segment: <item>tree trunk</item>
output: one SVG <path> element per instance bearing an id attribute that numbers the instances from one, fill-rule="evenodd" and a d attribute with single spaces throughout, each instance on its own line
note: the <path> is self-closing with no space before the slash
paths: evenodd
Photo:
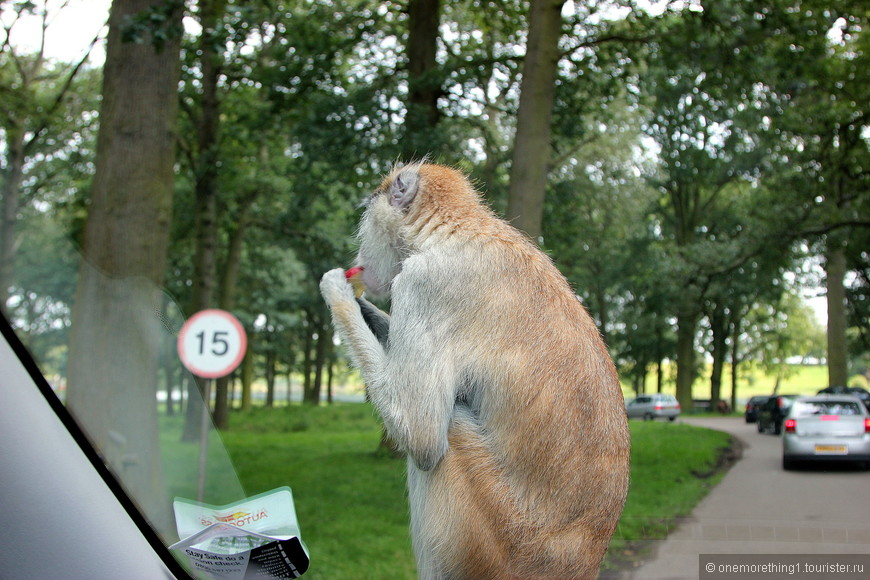
<path id="1" fill-rule="evenodd" d="M 6 151 L 6 166 L 2 174 L 3 182 L 0 190 L 2 209 L 0 228 L 0 311 L 5 313 L 6 303 L 9 297 L 9 289 L 13 282 L 13 273 L 15 249 L 15 231 L 18 217 L 20 193 L 25 161 L 25 133 L 22 120 L 13 120 L 15 127 L 6 127 L 5 139 Z"/>
<path id="2" fill-rule="evenodd" d="M 733 334 L 730 359 L 731 357 L 731 409 L 737 409 L 737 396 L 738 366 L 740 361 L 739 344 L 741 321 L 741 317 L 735 317 L 732 327 Z"/>
<path id="3" fill-rule="evenodd" d="M 235 298 L 237 286 L 238 274 L 240 269 L 245 235 L 248 223 L 248 212 L 255 198 L 255 194 L 251 194 L 244 197 L 236 211 L 236 221 L 235 226 L 230 235 L 229 245 L 226 258 L 222 270 L 220 301 L 219 306 L 226 311 L 232 311 L 235 307 Z M 230 376 L 218 378 L 215 382 L 216 395 L 215 400 L 215 406 L 213 418 L 216 429 L 227 429 L 229 421 L 229 399 L 227 391 L 230 381 Z"/>
<path id="4" fill-rule="evenodd" d="M 722 377 L 723 373 L 725 360 L 727 355 L 727 319 L 724 313 L 720 307 L 716 307 L 710 317 L 710 321 L 712 333 L 712 367 L 710 379 L 711 385 L 711 409 L 717 409 L 721 398 Z"/>
<path id="5" fill-rule="evenodd" d="M 846 260 L 845 253 L 842 247 L 828 248 L 825 267 L 826 273 L 827 307 L 828 320 L 827 327 L 827 354 L 829 386 L 847 386 L 848 376 L 848 357 L 846 337 L 846 301 L 844 281 L 846 273 Z"/>
<path id="6" fill-rule="evenodd" d="M 111 12 L 104 75 L 95 171 L 83 240 L 83 255 L 72 318 L 68 371 L 67 405 L 88 432 L 91 440 L 157 529 L 168 536 L 174 533 L 168 495 L 164 486 L 159 451 L 156 397 L 158 364 L 164 341 L 173 339 L 159 321 L 164 307 L 162 287 L 170 234 L 173 185 L 180 38 L 168 38 L 158 51 L 152 43 L 123 43 L 120 37 L 124 21 L 133 14 L 163 5 L 162 0 L 114 0 Z M 171 17 L 180 28 L 182 15 L 180 10 Z"/>
<path id="7" fill-rule="evenodd" d="M 677 365 L 676 396 L 684 412 L 691 411 L 693 398 L 692 389 L 695 373 L 695 360 L 696 354 L 694 346 L 694 340 L 697 322 L 697 315 L 677 315 L 677 342 L 676 351 Z"/>
<path id="8" fill-rule="evenodd" d="M 319 405 L 322 391 L 323 380 L 323 370 L 326 357 L 326 346 L 327 340 L 331 341 L 332 337 L 324 327 L 320 325 L 317 329 L 318 336 L 315 344 L 313 366 L 314 364 L 314 379 L 305 397 L 305 402 L 314 405 Z"/>
<path id="9" fill-rule="evenodd" d="M 311 389 L 311 374 L 313 355 L 312 357 L 313 341 L 313 317 L 309 311 L 307 315 L 308 324 L 306 328 L 305 337 L 303 348 L 303 367 L 302 372 L 303 376 L 302 401 L 304 403 L 308 401 L 309 393 Z"/>
<path id="10" fill-rule="evenodd" d="M 507 218 L 536 242 L 541 234 L 546 183 L 551 147 L 551 121 L 555 90 L 555 80 L 560 53 L 558 45 L 561 35 L 562 20 L 561 11 L 565 0 L 530 0 L 529 28 L 518 112 L 508 195 Z"/>
<path id="11" fill-rule="evenodd" d="M 265 375 L 267 388 L 266 401 L 266 407 L 274 407 L 276 374 L 276 355 L 274 351 L 271 350 L 266 353 Z"/>
<path id="12" fill-rule="evenodd" d="M 194 218 L 195 244 L 190 314 L 212 307 L 215 303 L 218 216 L 217 211 L 217 160 L 220 113 L 217 89 L 220 72 L 220 55 L 217 51 L 216 28 L 223 9 L 223 2 L 219 0 L 205 0 L 199 3 L 200 23 L 203 30 L 199 40 L 200 60 L 202 71 L 201 84 L 202 88 L 200 113 L 197 128 L 197 157 L 195 163 L 195 197 Z M 190 393 L 183 440 L 192 441 L 199 439 L 199 425 L 202 414 L 202 402 L 204 394 L 204 381 L 196 378 L 197 393 Z"/>
<path id="13" fill-rule="evenodd" d="M 437 103 L 442 91 L 440 80 L 435 73 L 437 69 L 436 53 L 439 34 L 440 8 L 440 0 L 410 0 L 408 6 L 408 39 L 406 45 L 406 51 L 408 59 L 408 90 L 407 113 L 404 125 L 404 136 L 402 140 L 402 154 L 405 161 L 423 157 L 431 152 L 433 131 L 441 118 Z"/>
<path id="14" fill-rule="evenodd" d="M 252 407 L 252 387 L 254 375 L 254 358 L 251 337 L 249 337 L 247 351 L 243 359 L 242 366 L 242 374 L 241 381 L 242 385 L 241 400 L 241 409 L 248 412 Z"/>

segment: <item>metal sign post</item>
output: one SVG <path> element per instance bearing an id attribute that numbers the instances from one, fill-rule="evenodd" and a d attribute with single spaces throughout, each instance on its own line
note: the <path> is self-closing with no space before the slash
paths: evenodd
<path id="1" fill-rule="evenodd" d="M 209 309 L 198 312 L 185 322 L 180 331 L 177 344 L 177 349 L 183 364 L 190 372 L 204 380 L 203 389 L 203 405 L 200 428 L 200 451 L 199 455 L 198 500 L 202 501 L 204 497 L 210 419 L 209 414 L 212 380 L 229 374 L 238 367 L 244 357 L 247 346 L 247 340 L 244 328 L 237 318 L 228 312 L 216 309 Z"/>

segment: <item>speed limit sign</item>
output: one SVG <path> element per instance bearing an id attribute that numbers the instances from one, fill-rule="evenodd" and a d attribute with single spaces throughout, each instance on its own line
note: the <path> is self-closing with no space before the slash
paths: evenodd
<path id="1" fill-rule="evenodd" d="M 226 376 L 239 366 L 245 354 L 247 343 L 246 335 L 243 327 L 236 317 L 226 311 L 215 309 L 207 309 L 197 313 L 185 322 L 178 336 L 177 349 L 183 364 L 194 375 L 208 379 Z"/>

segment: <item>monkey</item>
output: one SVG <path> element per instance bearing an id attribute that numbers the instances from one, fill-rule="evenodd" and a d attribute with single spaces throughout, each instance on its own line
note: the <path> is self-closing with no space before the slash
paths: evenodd
<path id="1" fill-rule="evenodd" d="M 595 579 L 621 514 L 629 483 L 630 441 L 622 393 L 614 365 L 594 321 L 551 259 L 521 232 L 496 215 L 465 175 L 455 169 L 423 161 L 394 167 L 366 200 L 359 226 L 357 262 L 367 294 L 358 299 L 340 267 L 324 273 L 319 285 L 339 337 L 366 384 L 368 395 L 392 440 L 406 453 L 411 538 L 420 579 Z M 374 306 L 367 297 L 390 296 L 389 314 Z"/>

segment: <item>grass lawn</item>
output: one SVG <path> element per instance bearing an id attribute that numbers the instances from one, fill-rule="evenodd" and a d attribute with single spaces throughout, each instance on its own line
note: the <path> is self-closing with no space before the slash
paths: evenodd
<path id="1" fill-rule="evenodd" d="M 404 462 L 376 452 L 381 430 L 369 404 L 337 404 L 312 408 L 299 405 L 232 413 L 230 429 L 220 434 L 248 496 L 286 485 L 292 487 L 303 538 L 311 551 L 311 567 L 305 579 L 411 579 L 416 577 L 408 530 L 408 513 Z M 730 444 L 727 434 L 672 423 L 632 421 L 632 477 L 628 500 L 605 567 L 631 556 L 639 540 L 664 537 L 675 518 L 688 514 L 700 498 L 718 481 L 718 475 L 708 476 L 722 448 Z M 196 445 L 176 445 L 168 471 L 185 482 L 174 487 L 182 496 L 194 498 L 196 477 Z M 224 471 L 219 478 L 209 475 L 207 498 L 221 493 L 213 487 L 225 485 L 229 495 L 235 492 Z M 210 464 L 229 465 L 217 441 L 211 447 Z M 225 503 L 237 498 L 233 497 L 206 502 Z M 166 440 L 178 440 L 167 435 Z"/>

